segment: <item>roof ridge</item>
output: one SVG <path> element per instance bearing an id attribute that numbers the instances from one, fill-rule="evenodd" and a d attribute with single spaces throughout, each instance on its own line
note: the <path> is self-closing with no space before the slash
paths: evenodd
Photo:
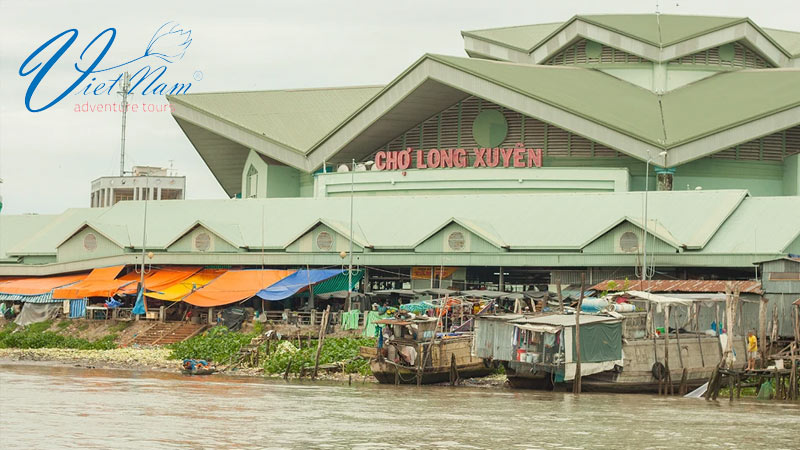
<path id="1" fill-rule="evenodd" d="M 376 85 L 364 85 L 342 86 L 320 87 L 297 88 L 287 89 L 255 90 L 226 91 L 206 92 L 199 92 L 188 94 L 182 94 L 181 96 L 211 95 L 224 94 L 260 93 L 279 92 L 293 92 L 316 91 L 345 90 L 355 89 L 382 88 L 386 85 L 374 84 Z M 172 98 L 176 96 L 168 96 Z"/>

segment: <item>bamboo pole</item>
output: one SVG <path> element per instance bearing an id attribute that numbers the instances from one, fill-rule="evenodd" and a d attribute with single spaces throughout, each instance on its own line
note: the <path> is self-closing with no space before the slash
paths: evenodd
<path id="1" fill-rule="evenodd" d="M 581 272 L 581 289 L 575 315 L 576 320 L 575 335 L 576 361 L 576 366 L 575 379 L 573 385 L 573 392 L 577 394 L 581 393 L 581 368 L 580 345 L 580 313 L 584 296 L 585 284 L 585 274 Z"/>
<path id="2" fill-rule="evenodd" d="M 314 372 L 313 370 L 312 379 L 316 379 L 318 372 L 320 354 L 323 346 L 326 331 L 329 320 L 330 314 L 330 306 L 329 304 L 323 314 L 322 321 L 320 328 L 317 350 L 316 349 Z"/>
<path id="3" fill-rule="evenodd" d="M 560 278 L 557 278 L 556 281 L 557 294 L 559 303 L 559 311 L 562 315 L 564 312 L 564 306 L 561 287 L 561 282 Z"/>
<path id="4" fill-rule="evenodd" d="M 674 395 L 671 377 L 671 372 L 669 364 L 669 330 L 670 306 L 666 304 L 665 308 L 664 319 L 665 328 L 664 355 L 665 377 L 666 385 L 664 391 L 664 395 L 668 395 L 666 394 Z"/>
<path id="5" fill-rule="evenodd" d="M 763 295 L 760 299 L 759 308 L 759 339 L 761 358 L 761 367 L 766 367 L 767 356 L 766 349 L 766 317 L 767 313 L 768 301 Z"/>

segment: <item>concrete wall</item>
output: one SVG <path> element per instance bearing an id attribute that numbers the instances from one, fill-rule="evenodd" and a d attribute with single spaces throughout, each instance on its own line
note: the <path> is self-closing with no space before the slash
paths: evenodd
<path id="1" fill-rule="evenodd" d="M 83 260 L 91 258 L 99 258 L 123 254 L 124 250 L 114 243 L 89 227 L 85 227 L 84 229 L 74 235 L 57 248 L 57 261 L 60 262 Z M 96 242 L 96 248 L 93 250 L 87 250 L 84 246 L 84 240 L 88 234 L 94 234 Z"/>
<path id="2" fill-rule="evenodd" d="M 242 250 L 233 246 L 213 232 L 202 226 L 197 226 L 180 238 L 167 249 L 168 252 L 214 252 L 218 253 L 223 252 L 238 252 Z M 200 233 L 205 233 L 209 235 L 210 239 L 210 244 L 208 249 L 203 251 L 197 249 L 195 245 L 195 240 Z"/>
<path id="3" fill-rule="evenodd" d="M 796 154 L 784 159 L 783 172 L 783 195 L 800 195 L 800 154 Z"/>

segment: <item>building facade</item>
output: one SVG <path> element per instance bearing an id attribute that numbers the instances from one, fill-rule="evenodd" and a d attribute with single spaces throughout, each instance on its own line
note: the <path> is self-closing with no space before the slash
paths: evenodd
<path id="1" fill-rule="evenodd" d="M 0 216 L 0 275 L 47 275 L 115 264 L 137 264 L 144 246 L 156 265 L 319 267 L 344 265 L 352 242 L 355 266 L 368 268 L 365 283 L 388 287 L 405 284 L 502 287 L 575 282 L 583 272 L 591 284 L 610 278 L 638 278 L 645 258 L 654 278 L 756 278 L 757 263 L 800 251 L 800 32 L 764 29 L 748 19 L 660 15 L 577 16 L 561 23 L 462 32 L 467 57 L 425 55 L 385 86 L 193 94 L 168 97 L 176 121 L 231 199 L 148 203 L 148 226 L 143 234 L 144 202 L 97 203 L 98 208 L 70 209 L 57 216 Z"/>

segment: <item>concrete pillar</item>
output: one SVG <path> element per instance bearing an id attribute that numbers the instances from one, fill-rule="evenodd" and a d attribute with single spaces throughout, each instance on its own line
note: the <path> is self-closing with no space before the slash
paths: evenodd
<path id="1" fill-rule="evenodd" d="M 215 324 L 214 309 L 213 307 L 209 307 L 208 312 L 208 323 L 209 325 L 213 325 Z"/>
<path id="2" fill-rule="evenodd" d="M 363 279 L 364 292 L 366 293 L 371 292 L 371 289 L 369 277 L 369 269 L 366 267 L 363 268 L 364 272 Z"/>
<path id="3" fill-rule="evenodd" d="M 158 187 L 157 190 L 157 200 L 161 200 L 162 196 L 161 198 L 161 192 L 162 188 L 160 187 Z"/>
<path id="4" fill-rule="evenodd" d="M 499 268 L 499 277 L 498 290 L 500 291 L 504 291 L 504 277 L 503 268 L 501 265 Z"/>
<path id="5" fill-rule="evenodd" d="M 165 322 L 165 308 L 163 305 L 159 307 L 159 321 L 161 322 Z"/>

